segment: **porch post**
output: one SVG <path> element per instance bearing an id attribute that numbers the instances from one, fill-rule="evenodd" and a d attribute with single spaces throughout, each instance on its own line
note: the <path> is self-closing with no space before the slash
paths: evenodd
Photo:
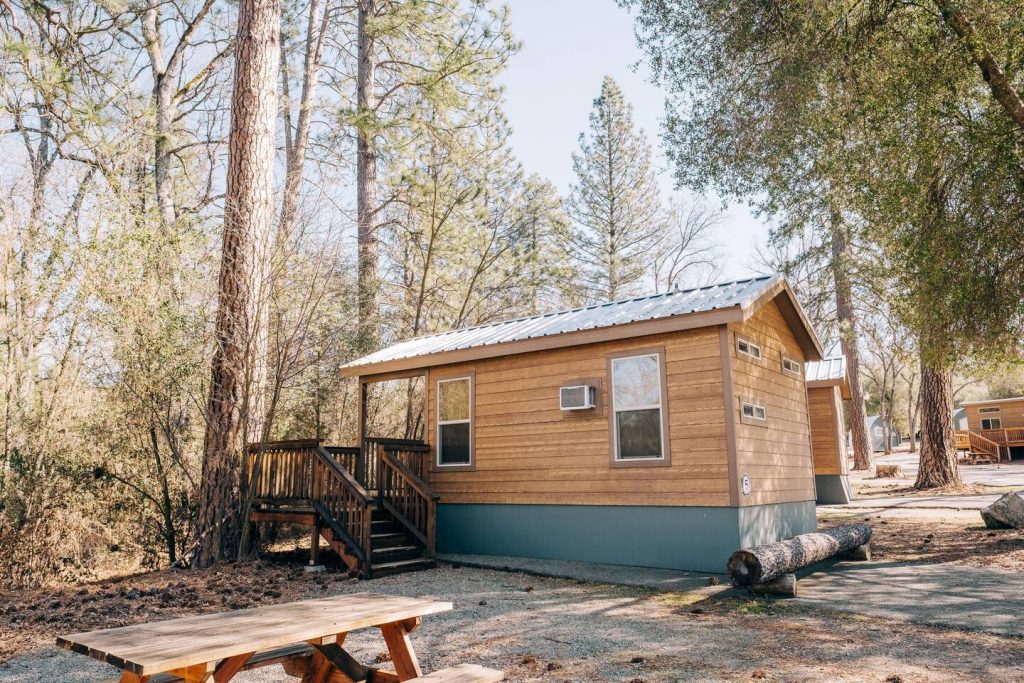
<path id="1" fill-rule="evenodd" d="M 358 424 L 357 441 L 359 448 L 359 454 L 357 459 L 356 474 L 356 479 L 361 483 L 366 483 L 366 477 L 367 455 L 365 442 L 367 419 L 368 389 L 367 383 L 363 381 L 362 377 L 357 377 L 359 389 L 358 414 Z"/>

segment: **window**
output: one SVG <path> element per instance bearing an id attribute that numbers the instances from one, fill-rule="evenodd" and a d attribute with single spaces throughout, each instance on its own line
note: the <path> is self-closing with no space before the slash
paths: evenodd
<path id="1" fill-rule="evenodd" d="M 799 362 L 786 356 L 782 356 L 782 370 L 784 373 L 798 378 L 801 377 L 801 368 Z"/>
<path id="2" fill-rule="evenodd" d="M 437 422 L 438 426 L 437 447 L 437 465 L 442 467 L 447 466 L 470 466 L 472 462 L 472 449 L 471 440 L 472 434 L 471 415 L 472 393 L 472 382 L 470 377 L 437 380 Z"/>
<path id="3" fill-rule="evenodd" d="M 985 418 L 981 420 L 981 430 L 992 430 L 1001 429 L 1001 418 Z"/>
<path id="4" fill-rule="evenodd" d="M 757 404 L 744 402 L 741 407 L 741 417 L 743 421 L 766 422 L 767 418 L 767 415 L 765 406 Z"/>
<path id="5" fill-rule="evenodd" d="M 753 359 L 762 359 L 762 350 L 760 346 L 745 339 L 737 337 L 737 350 L 739 354 L 747 356 Z"/>
<path id="6" fill-rule="evenodd" d="M 612 429 L 614 462 L 666 461 L 664 445 L 664 388 L 662 370 L 662 355 L 659 351 L 640 355 L 612 358 L 610 362 L 612 405 Z"/>
<path id="7" fill-rule="evenodd" d="M 979 408 L 979 413 L 985 414 L 998 413 L 1000 412 L 1000 407 L 987 407 L 985 408 Z"/>

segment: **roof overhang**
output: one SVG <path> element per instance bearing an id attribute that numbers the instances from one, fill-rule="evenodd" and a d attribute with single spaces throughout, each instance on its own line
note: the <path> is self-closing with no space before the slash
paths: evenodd
<path id="1" fill-rule="evenodd" d="M 848 378 L 845 374 L 843 378 L 809 381 L 806 383 L 807 389 L 840 387 L 841 396 L 844 400 L 848 400 L 852 399 L 852 395 Z"/>
<path id="2" fill-rule="evenodd" d="M 422 374 L 423 370 L 433 367 L 533 352 L 689 330 L 747 321 L 762 307 L 773 299 L 804 353 L 806 360 L 822 360 L 823 350 L 793 291 L 784 278 L 779 277 L 772 285 L 756 296 L 732 306 L 660 318 L 505 342 L 496 343 L 370 363 L 353 362 L 340 368 L 344 376 L 380 381 L 383 375 L 398 378 Z"/>

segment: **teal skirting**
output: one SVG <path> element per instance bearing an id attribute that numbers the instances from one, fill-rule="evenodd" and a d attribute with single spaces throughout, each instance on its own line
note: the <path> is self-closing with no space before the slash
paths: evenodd
<path id="1" fill-rule="evenodd" d="M 441 553 L 515 556 L 725 573 L 728 557 L 737 549 L 770 542 L 813 530 L 817 527 L 814 501 L 802 502 L 737 508 L 712 507 L 460 504 L 439 504 L 437 508 L 437 550 Z"/>

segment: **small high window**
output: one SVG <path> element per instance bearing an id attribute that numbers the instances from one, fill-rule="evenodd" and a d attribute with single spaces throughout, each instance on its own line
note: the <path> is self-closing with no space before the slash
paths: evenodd
<path id="1" fill-rule="evenodd" d="M 737 352 L 752 359 L 762 359 L 762 350 L 760 346 L 748 340 L 737 337 Z"/>
<path id="2" fill-rule="evenodd" d="M 752 403 L 742 403 L 742 417 L 748 420 L 766 421 L 767 417 L 765 406 Z"/>
<path id="3" fill-rule="evenodd" d="M 1001 429 L 1001 418 L 985 418 L 981 420 L 981 430 L 994 430 Z"/>
<path id="4" fill-rule="evenodd" d="M 799 362 L 786 356 L 782 356 L 782 370 L 784 373 L 798 378 L 801 377 L 801 367 Z"/>
<path id="5" fill-rule="evenodd" d="M 1000 407 L 986 407 L 979 409 L 979 413 L 984 414 L 1000 413 Z"/>
<path id="6" fill-rule="evenodd" d="M 472 446 L 471 441 L 472 429 L 471 420 L 472 382 L 470 377 L 437 380 L 437 423 L 438 427 L 437 446 L 437 466 L 468 466 L 472 464 Z"/>
<path id="7" fill-rule="evenodd" d="M 614 457 L 616 461 L 664 460 L 665 456 L 663 426 L 663 387 L 660 353 L 648 353 L 640 355 L 611 359 L 612 408 Z"/>

